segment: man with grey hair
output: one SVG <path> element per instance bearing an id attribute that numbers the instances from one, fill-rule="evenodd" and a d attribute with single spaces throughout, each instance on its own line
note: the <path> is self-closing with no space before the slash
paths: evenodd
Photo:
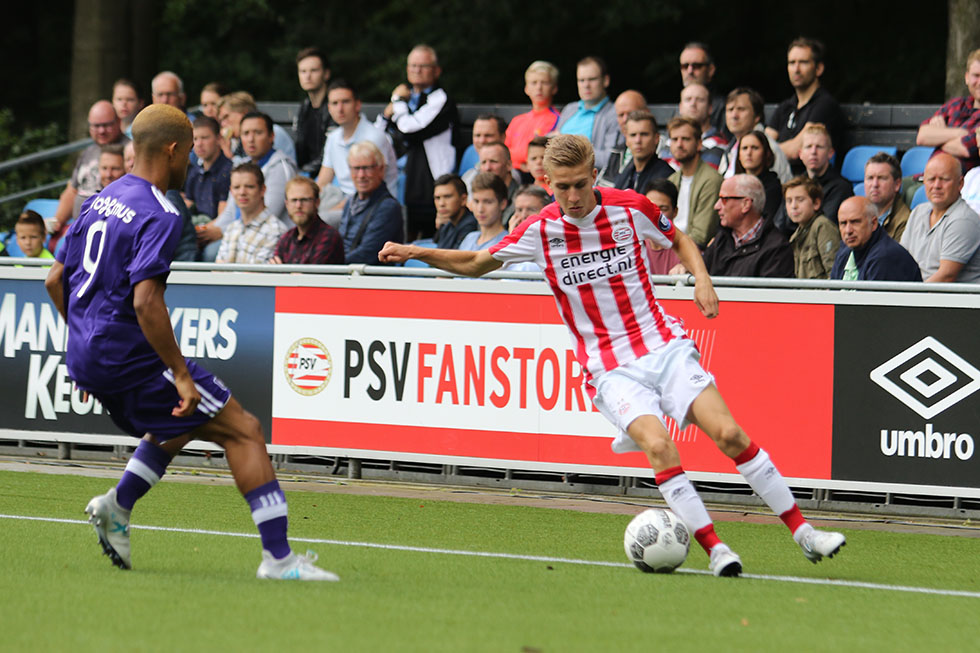
<path id="1" fill-rule="evenodd" d="M 159 104 L 166 104 L 174 107 L 185 112 L 186 102 L 186 96 L 183 83 L 180 77 L 175 73 L 171 71 L 162 71 L 155 76 L 151 82 L 151 87 L 152 103 Z"/>
<path id="2" fill-rule="evenodd" d="M 406 155 L 404 197 L 408 222 L 408 234 L 410 238 L 432 236 L 435 231 L 435 212 L 432 199 L 435 179 L 454 171 L 456 166 L 456 144 L 459 119 L 456 104 L 438 82 L 442 71 L 435 49 L 420 43 L 410 51 L 406 64 L 407 83 L 400 83 L 392 92 L 391 101 L 377 118 L 374 125 L 391 135 L 397 153 Z"/>
<path id="3" fill-rule="evenodd" d="M 348 164 L 356 192 L 345 202 L 338 230 L 343 240 L 346 263 L 363 263 L 377 265 L 379 252 L 386 241 L 403 242 L 404 234 L 404 225 L 401 207 L 384 184 L 386 164 L 384 155 L 376 145 L 368 140 L 351 145 L 348 156 Z"/>
<path id="4" fill-rule="evenodd" d="M 921 281 L 921 273 L 915 260 L 904 248 L 889 236 L 885 227 L 879 224 L 879 209 L 869 198 L 857 196 L 846 199 L 841 205 L 838 212 L 838 223 L 842 240 L 829 278 L 837 280 Z"/>
<path id="5" fill-rule="evenodd" d="M 927 163 L 923 178 L 928 202 L 919 205 L 912 210 L 901 243 L 915 259 L 926 282 L 947 282 L 980 283 L 980 218 L 960 196 L 964 181 L 960 160 L 944 151 L 934 155 Z"/>
<path id="6" fill-rule="evenodd" d="M 757 177 L 746 174 L 738 174 L 723 181 L 715 207 L 720 219 L 720 227 L 715 237 L 704 251 L 704 260 L 710 275 L 750 277 L 794 277 L 794 259 L 792 250 L 786 237 L 775 228 L 771 221 L 763 219 L 762 212 L 765 202 L 765 194 L 762 184 Z"/>

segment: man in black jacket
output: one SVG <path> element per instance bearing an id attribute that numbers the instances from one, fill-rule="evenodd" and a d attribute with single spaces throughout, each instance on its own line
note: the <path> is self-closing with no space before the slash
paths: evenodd
<path id="1" fill-rule="evenodd" d="M 885 228 L 879 225 L 877 207 L 867 198 L 858 196 L 847 199 L 840 206 L 838 218 L 842 241 L 831 272 L 830 279 L 841 280 L 918 281 L 922 281 L 921 272 L 918 264 L 908 251 L 888 235 Z"/>
<path id="2" fill-rule="evenodd" d="M 704 251 L 704 261 L 711 276 L 767 277 L 794 277 L 794 262 L 792 250 L 785 236 L 773 227 L 772 223 L 762 217 L 761 211 L 765 203 L 764 188 L 756 176 L 739 174 L 723 181 L 715 208 L 720 218 L 720 229 Z"/>
<path id="3" fill-rule="evenodd" d="M 319 49 L 310 47 L 300 51 L 296 58 L 299 84 L 307 94 L 295 119 L 294 128 L 296 136 L 296 162 L 301 171 L 316 175 L 320 170 L 327 130 L 334 124 L 327 110 L 327 86 L 330 79 L 330 70 L 327 58 Z"/>

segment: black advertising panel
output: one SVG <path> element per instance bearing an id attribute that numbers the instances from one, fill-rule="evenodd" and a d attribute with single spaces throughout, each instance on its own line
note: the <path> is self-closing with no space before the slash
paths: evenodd
<path id="1" fill-rule="evenodd" d="M 0 358 L 3 372 L 0 376 L 0 407 L 3 415 L 2 428 L 29 431 L 122 434 L 92 397 L 85 398 L 69 379 L 64 358 L 66 331 L 64 322 L 50 302 L 41 280 L 4 280 L 0 281 Z M 271 431 L 271 388 L 274 288 L 261 288 L 170 284 L 166 298 L 177 342 L 186 357 L 193 359 L 221 378 L 241 403 L 261 420 L 268 441 Z"/>
<path id="2" fill-rule="evenodd" d="M 980 488 L 980 371 L 980 332 L 975 309 L 868 306 L 837 306 L 835 323 L 834 410 L 832 476 L 836 480 Z"/>

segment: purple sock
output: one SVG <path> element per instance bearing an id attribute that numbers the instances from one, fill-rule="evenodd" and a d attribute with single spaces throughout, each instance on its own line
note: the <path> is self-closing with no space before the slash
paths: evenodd
<path id="1" fill-rule="evenodd" d="M 137 500 L 146 494 L 160 479 L 165 473 L 167 467 L 172 459 L 166 451 L 146 440 L 142 440 L 133 455 L 130 459 L 116 488 L 116 499 L 120 507 L 126 510 L 131 510 Z"/>
<path id="2" fill-rule="evenodd" d="M 276 479 L 245 494 L 244 498 L 249 503 L 253 519 L 259 531 L 263 548 L 268 551 L 277 559 L 285 558 L 292 552 L 287 540 L 288 512 L 287 502 Z"/>

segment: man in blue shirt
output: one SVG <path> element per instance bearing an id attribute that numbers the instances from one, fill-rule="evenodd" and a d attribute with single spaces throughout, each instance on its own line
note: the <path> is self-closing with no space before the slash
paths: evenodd
<path id="1" fill-rule="evenodd" d="M 184 189 L 185 196 L 191 204 L 191 211 L 195 214 L 205 215 L 212 219 L 216 218 L 224 208 L 228 196 L 232 163 L 223 153 L 220 146 L 220 126 L 215 119 L 206 116 L 202 116 L 195 119 L 193 126 L 194 151 L 197 156 L 197 162 L 190 164 Z"/>
<path id="2" fill-rule="evenodd" d="M 295 555 L 287 542 L 287 505 L 271 465 L 259 421 L 243 409 L 222 381 L 180 354 L 163 297 L 170 265 L 181 231 L 181 216 L 164 192 L 183 187 L 192 143 L 192 128 L 184 112 L 171 106 L 157 103 L 143 110 L 134 121 L 135 169 L 88 200 L 69 231 L 45 282 L 50 297 L 69 326 L 66 365 L 73 381 L 100 401 L 120 429 L 141 440 L 117 486 L 91 500 L 86 508 L 104 551 L 118 568 L 131 569 L 129 522 L 133 505 L 160 480 L 171 460 L 191 439 L 209 440 L 224 448 L 235 482 L 249 504 L 263 544 L 262 560 L 257 573 L 258 578 L 337 580 L 337 576 L 313 566 L 313 558 Z"/>
<path id="3" fill-rule="evenodd" d="M 588 56 L 578 62 L 576 72 L 577 85 L 580 100 L 566 105 L 562 111 L 558 122 L 557 131 L 563 134 L 580 134 L 590 139 L 595 152 L 595 166 L 601 170 L 605 166 L 611 150 L 616 143 L 619 127 L 614 107 L 607 94 L 610 79 L 605 61 L 596 56 Z"/>
<path id="4" fill-rule="evenodd" d="M 339 227 L 343 240 L 346 263 L 356 263 L 377 264 L 380 251 L 386 241 L 404 242 L 404 220 L 401 206 L 391 195 L 384 184 L 385 162 L 384 156 L 375 144 L 368 140 L 352 145 L 347 160 L 356 191 L 345 203 Z"/>

